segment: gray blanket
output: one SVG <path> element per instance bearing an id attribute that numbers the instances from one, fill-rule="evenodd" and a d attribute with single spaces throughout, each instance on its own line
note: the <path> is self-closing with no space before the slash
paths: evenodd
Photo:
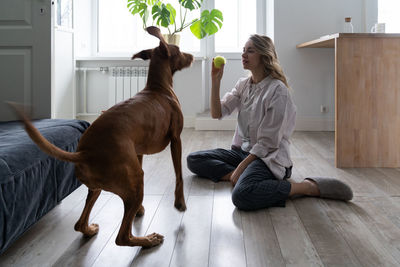
<path id="1" fill-rule="evenodd" d="M 20 122 L 1 122 L 0 127 L 0 255 L 4 252 L 12 243 L 59 202 L 78 187 L 80 183 L 74 175 L 74 164 L 60 161 L 49 156 L 40 150 L 27 135 Z M 45 119 L 32 122 L 48 140 L 57 146 L 68 151 L 75 151 L 80 137 L 90 124 L 88 122 L 77 120 L 61 120 Z"/>

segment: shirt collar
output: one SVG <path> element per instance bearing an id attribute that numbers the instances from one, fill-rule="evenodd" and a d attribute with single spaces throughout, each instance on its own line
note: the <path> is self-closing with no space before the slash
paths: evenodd
<path id="1" fill-rule="evenodd" d="M 248 81 L 250 86 L 252 85 L 256 87 L 254 88 L 262 88 L 266 87 L 267 84 L 271 81 L 272 77 L 269 75 L 262 80 L 256 84 L 252 83 L 251 76 L 250 76 Z"/>

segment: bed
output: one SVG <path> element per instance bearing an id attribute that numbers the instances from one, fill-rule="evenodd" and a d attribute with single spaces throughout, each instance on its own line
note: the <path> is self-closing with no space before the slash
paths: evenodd
<path id="1" fill-rule="evenodd" d="M 74 175 L 74 164 L 57 160 L 42 152 L 31 140 L 27 135 L 20 122 L 14 121 L 12 122 L 0 122 L 0 255 L 19 237 L 36 222 L 54 207 L 63 199 L 81 185 Z M 33 123 L 47 139 L 62 149 L 69 151 L 75 151 L 80 137 L 90 124 L 86 121 L 76 120 L 45 119 L 32 121 Z"/>

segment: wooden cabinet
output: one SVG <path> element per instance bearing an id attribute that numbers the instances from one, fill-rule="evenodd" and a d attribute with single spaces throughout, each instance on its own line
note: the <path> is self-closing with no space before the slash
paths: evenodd
<path id="1" fill-rule="evenodd" d="M 316 40 L 297 45 L 297 48 L 335 48 L 335 167 L 400 167 L 400 34 L 373 34 L 361 33 L 351 34 L 340 33 L 326 36 Z"/>

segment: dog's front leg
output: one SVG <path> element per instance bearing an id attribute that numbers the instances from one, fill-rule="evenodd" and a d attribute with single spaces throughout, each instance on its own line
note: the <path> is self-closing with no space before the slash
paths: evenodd
<path id="1" fill-rule="evenodd" d="M 186 210 L 186 206 L 184 197 L 183 186 L 182 172 L 181 159 L 182 148 L 181 144 L 181 140 L 179 136 L 171 139 L 171 153 L 174 167 L 176 176 L 175 200 L 174 206 L 180 211 L 184 211 Z"/>

